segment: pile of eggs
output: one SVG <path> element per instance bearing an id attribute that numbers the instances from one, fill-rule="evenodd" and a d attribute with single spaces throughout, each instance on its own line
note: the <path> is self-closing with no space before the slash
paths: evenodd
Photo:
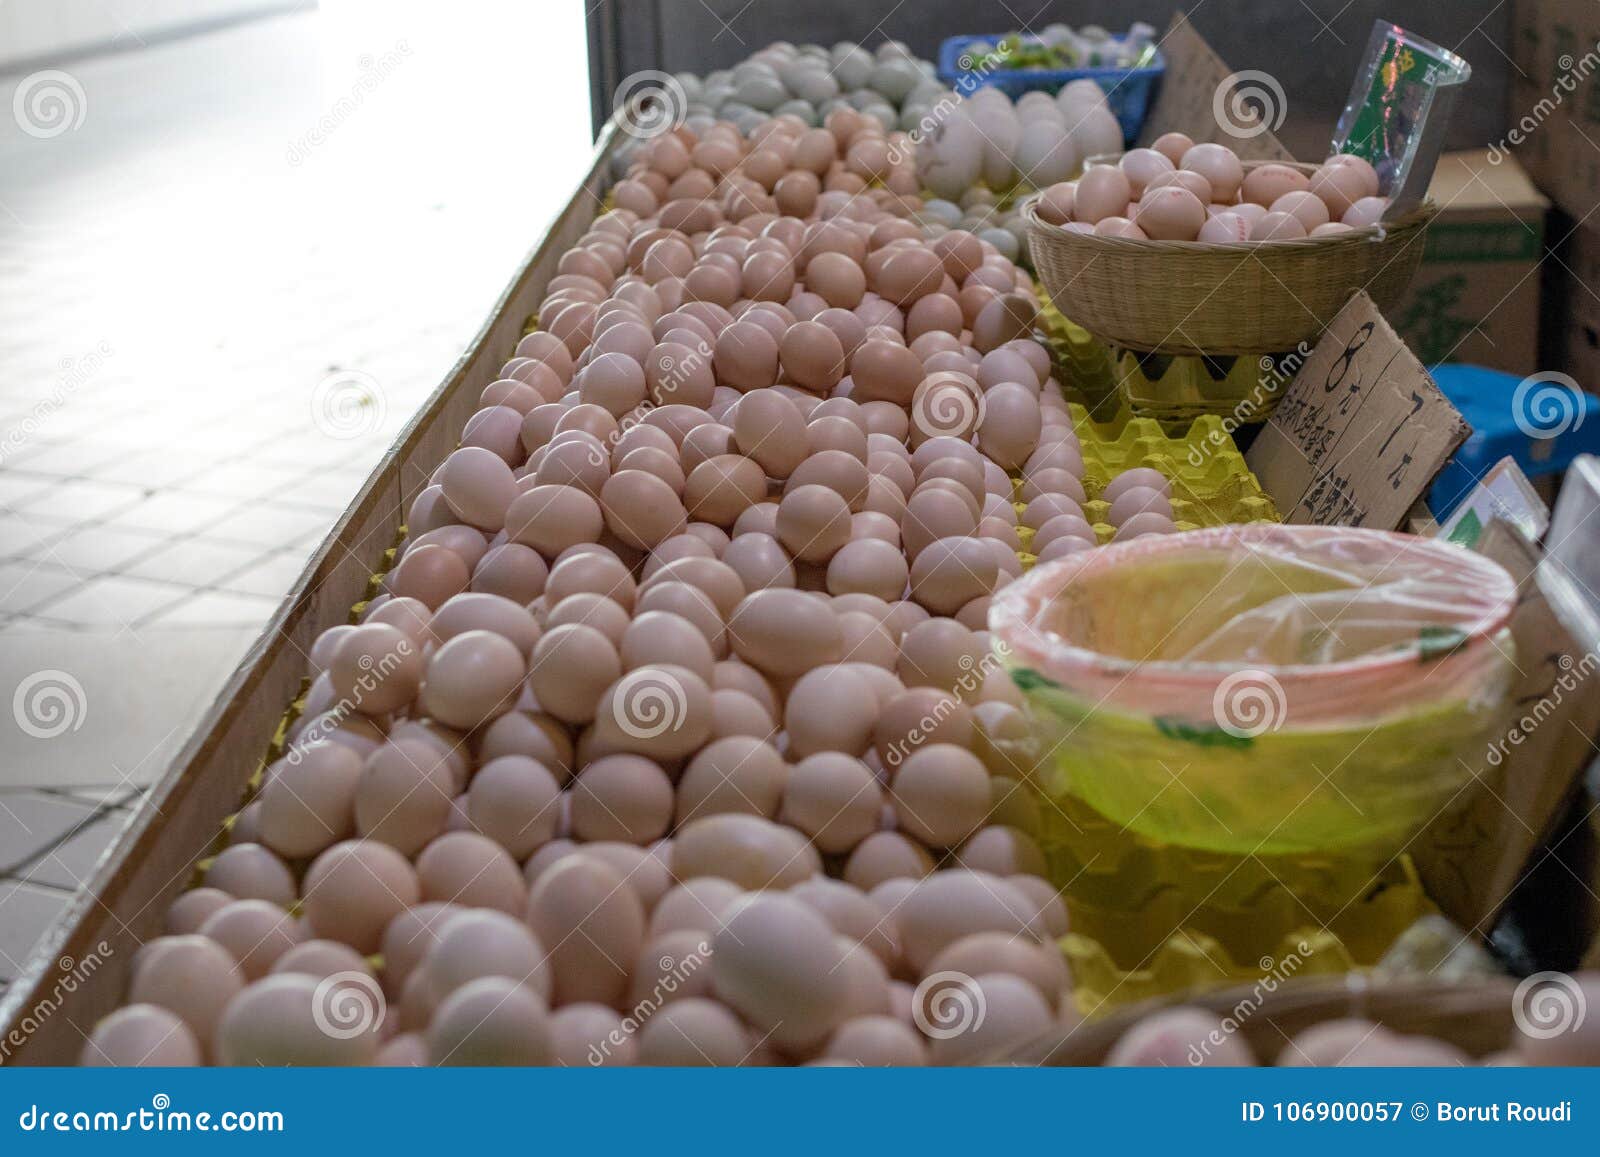
<path id="1" fill-rule="evenodd" d="M 942 91 L 930 63 L 919 59 L 900 41 L 886 40 L 870 51 L 856 42 L 842 41 L 827 49 L 819 45 L 776 42 L 756 52 L 733 69 L 713 72 L 702 78 L 687 73 L 676 76 L 688 99 L 687 114 L 691 117 L 729 121 L 746 134 L 772 115 L 793 115 L 810 125 L 818 125 L 836 108 L 847 107 L 875 119 L 886 130 L 915 126 Z"/>
<path id="2" fill-rule="evenodd" d="M 288 741 L 195 888 L 180 895 L 132 966 L 126 1006 L 95 1028 L 82 1059 L 99 1064 L 913 1064 L 970 1062 L 1076 1016 L 1058 939 L 1067 916 L 1028 830 L 1034 805 L 1008 752 L 1028 739 L 1018 690 L 990 652 L 989 597 L 1021 572 L 1022 527 L 1087 550 L 1082 453 L 1035 326 L 1038 305 L 1028 276 L 970 232 L 925 237 L 878 120 L 837 108 L 820 130 L 781 115 L 746 136 L 729 124 L 669 132 L 638 151 L 608 210 L 560 261 L 538 318 L 408 512 L 406 542 L 359 622 L 328 629 L 310 649 L 312 682 Z M 950 973 L 986 1011 L 966 1032 L 941 1028 Z"/>
<path id="3" fill-rule="evenodd" d="M 1550 1033 L 1535 1023 L 1526 1033 L 1518 1023 L 1504 1049 L 1477 1060 L 1451 1042 L 1427 1036 L 1400 1033 L 1361 1017 L 1332 1018 L 1315 1024 L 1284 1040 L 1275 1064 L 1290 1067 L 1457 1067 L 1478 1064 L 1489 1066 L 1589 1066 L 1600 1064 L 1600 1032 L 1580 1016 L 1571 1031 Z M 1244 1067 L 1261 1063 L 1235 1025 L 1202 1008 L 1187 1006 L 1163 1010 L 1146 1016 L 1121 1036 L 1101 1063 L 1110 1066 L 1167 1067 Z M 1581 1010 L 1587 1000 L 1600 999 L 1600 974 L 1590 972 L 1570 977 Z"/>
<path id="4" fill-rule="evenodd" d="M 1127 239 L 1229 243 L 1274 241 L 1336 235 L 1377 224 L 1388 207 L 1388 199 L 1379 195 L 1379 176 L 1365 159 L 1347 154 L 1332 155 L 1310 175 L 1292 166 L 1271 162 L 1246 169 L 1238 156 L 1224 144 L 1196 143 L 1182 133 L 1168 133 L 1153 142 L 1152 147 L 1129 150 L 1114 164 L 1092 164 L 1077 180 L 1055 183 L 1038 194 L 1036 211 L 1043 221 L 1074 231 Z"/>
<path id="5" fill-rule="evenodd" d="M 1027 224 L 1020 212 L 1020 203 L 1006 200 L 986 187 L 977 186 L 970 189 L 956 201 L 927 196 L 915 219 L 923 226 L 925 236 L 932 238 L 952 228 L 973 233 L 1009 260 L 1031 268 L 1031 257 L 1028 247 Z"/>
<path id="6" fill-rule="evenodd" d="M 994 190 L 1008 190 L 1016 186 L 1041 189 L 1064 182 L 1075 175 L 1088 158 L 1122 151 L 1124 141 L 1120 124 L 1108 106 L 1105 93 L 1095 81 L 1085 79 L 1069 82 L 1054 96 L 1038 91 L 1025 93 L 1015 103 L 1003 90 L 984 86 L 960 99 L 949 92 L 917 128 L 916 171 L 924 186 L 939 197 L 957 203 L 970 188 L 981 183 Z"/>

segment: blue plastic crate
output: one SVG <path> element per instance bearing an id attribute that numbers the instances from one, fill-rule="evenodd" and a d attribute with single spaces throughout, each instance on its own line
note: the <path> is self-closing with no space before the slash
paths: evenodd
<path id="1" fill-rule="evenodd" d="M 1563 472 L 1577 455 L 1600 453 L 1600 398 L 1560 381 L 1534 382 L 1524 391 L 1520 426 L 1515 398 L 1524 380 L 1517 375 L 1474 365 L 1441 363 L 1430 370 L 1436 384 L 1472 427 L 1473 432 L 1437 476 L 1427 498 L 1429 509 L 1442 522 L 1500 458 L 1511 456 L 1530 479 Z M 1543 406 L 1534 400 L 1541 385 L 1555 392 L 1546 394 Z"/>
<path id="2" fill-rule="evenodd" d="M 1093 79 L 1106 92 L 1109 107 L 1121 126 L 1125 145 L 1131 146 L 1138 136 L 1165 70 L 1164 59 L 1158 49 L 1151 64 L 1140 68 L 1101 67 L 1058 70 L 1027 69 L 1017 70 L 998 69 L 985 72 L 975 67 L 981 57 L 967 51 L 975 43 L 997 44 L 1004 36 L 994 34 L 951 37 L 942 41 L 937 66 L 939 80 L 963 96 L 983 86 L 997 87 L 1014 99 L 1030 91 L 1057 92 L 1070 82 L 1081 79 Z M 968 67 L 962 67 L 964 53 Z"/>

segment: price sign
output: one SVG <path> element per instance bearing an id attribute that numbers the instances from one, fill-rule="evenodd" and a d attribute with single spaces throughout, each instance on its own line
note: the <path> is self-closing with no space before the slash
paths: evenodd
<path id="1" fill-rule="evenodd" d="M 1247 462 L 1288 522 L 1354 526 L 1396 530 L 1471 429 L 1363 291 L 1356 293 L 1330 324 L 1287 389 L 1275 413 L 1250 450 Z"/>

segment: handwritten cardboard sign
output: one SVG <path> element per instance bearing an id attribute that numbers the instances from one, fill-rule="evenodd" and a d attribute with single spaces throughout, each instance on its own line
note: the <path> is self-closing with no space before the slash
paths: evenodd
<path id="1" fill-rule="evenodd" d="M 1230 69 L 1192 25 L 1184 11 L 1175 12 L 1159 44 L 1166 66 L 1155 106 L 1147 118 L 1140 142 L 1146 145 L 1164 132 L 1183 132 L 1197 143 L 1216 142 L 1226 144 L 1244 159 L 1285 160 L 1293 158 L 1267 125 L 1260 123 L 1260 110 L 1250 106 L 1242 108 L 1228 100 L 1238 86 L 1251 86 L 1251 78 Z M 1263 104 L 1275 106 L 1281 116 L 1281 101 L 1269 90 L 1262 90 Z M 1227 104 L 1220 119 L 1216 110 L 1219 99 Z"/>
<path id="2" fill-rule="evenodd" d="M 1555 567 L 1539 568 L 1539 549 L 1509 523 L 1496 519 L 1486 525 L 1476 549 L 1504 566 L 1518 582 L 1518 602 L 1510 624 L 1517 670 L 1503 717 L 1482 752 L 1472 761 L 1479 781 L 1419 836 L 1411 850 L 1429 894 L 1459 926 L 1485 935 L 1526 869 L 1529 858 L 1550 834 L 1581 772 L 1595 753 L 1591 740 L 1600 726 L 1600 662 L 1593 649 L 1594 639 L 1579 640 L 1557 612 L 1548 593 L 1552 585 L 1567 581 Z M 1596 633 L 1592 624 L 1580 634 Z"/>
<path id="3" fill-rule="evenodd" d="M 1290 384 L 1273 415 L 1247 454 L 1248 464 L 1287 522 L 1366 527 L 1387 530 L 1398 529 L 1455 449 L 1470 435 L 1470 427 L 1435 385 L 1425 369 L 1386 322 L 1365 292 L 1358 291 L 1335 317 Z"/>

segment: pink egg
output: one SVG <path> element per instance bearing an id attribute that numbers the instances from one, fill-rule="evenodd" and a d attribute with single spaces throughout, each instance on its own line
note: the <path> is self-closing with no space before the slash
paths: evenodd
<path id="1" fill-rule="evenodd" d="M 1195 144 L 1192 138 L 1181 132 L 1168 132 L 1155 139 L 1151 147 L 1162 154 L 1176 166 L 1180 164 L 1184 156 Z"/>
<path id="2" fill-rule="evenodd" d="M 1074 212 L 1077 220 L 1093 225 L 1108 217 L 1120 215 L 1131 198 L 1131 185 L 1128 178 L 1120 168 L 1096 165 L 1087 170 L 1077 183 Z"/>
<path id="3" fill-rule="evenodd" d="M 1203 203 L 1211 203 L 1213 195 L 1210 182 L 1200 174 L 1186 170 L 1175 170 L 1159 174 L 1146 184 L 1145 192 L 1155 189 L 1174 185 L 1184 188 L 1195 195 Z"/>
<path id="4" fill-rule="evenodd" d="M 1328 223 L 1330 218 L 1328 207 L 1317 195 L 1308 191 L 1296 191 L 1285 194 L 1272 203 L 1270 211 L 1288 213 L 1296 218 L 1307 232 L 1322 224 Z"/>
<path id="5" fill-rule="evenodd" d="M 1358 199 L 1342 217 L 1341 222 L 1354 228 L 1368 227 L 1377 223 L 1388 208 L 1389 202 L 1387 198 L 1371 196 Z"/>
<path id="6" fill-rule="evenodd" d="M 1325 202 L 1333 219 L 1339 219 L 1357 199 L 1377 192 L 1375 186 L 1369 190 L 1365 175 L 1358 169 L 1349 165 L 1325 164 L 1311 176 L 1310 190 Z"/>
<path id="7" fill-rule="evenodd" d="M 1379 193 L 1381 186 L 1380 178 L 1371 164 L 1363 158 L 1350 154 L 1335 154 L 1326 159 L 1323 164 L 1324 168 L 1343 167 L 1352 169 L 1361 175 L 1365 188 L 1365 195 L 1374 196 Z"/>
<path id="8" fill-rule="evenodd" d="M 1151 180 L 1160 174 L 1174 171 L 1175 166 L 1171 160 L 1162 153 L 1150 148 L 1136 148 L 1124 154 L 1118 163 L 1119 167 L 1128 179 L 1132 197 L 1137 198 L 1141 196 Z"/>
<path id="9" fill-rule="evenodd" d="M 1133 488 L 1147 488 L 1167 495 L 1171 494 L 1171 485 L 1168 479 L 1159 471 L 1151 467 L 1136 467 L 1124 471 L 1113 478 L 1105 487 L 1100 497 L 1108 503 L 1115 502 L 1120 495 Z"/>
<path id="10" fill-rule="evenodd" d="M 1113 525 L 1120 526 L 1139 514 L 1150 512 L 1158 513 L 1170 519 L 1172 512 L 1170 500 L 1165 493 L 1151 488 L 1141 487 L 1131 487 L 1121 493 L 1110 506 L 1107 517 Z"/>
<path id="11" fill-rule="evenodd" d="M 1352 226 L 1340 222 L 1330 222 L 1318 226 L 1311 230 L 1310 236 L 1314 237 L 1329 236 L 1353 232 Z"/>
<path id="12" fill-rule="evenodd" d="M 1309 189 L 1309 176 L 1285 164 L 1270 163 L 1255 167 L 1246 174 L 1241 186 L 1241 196 L 1243 200 L 1268 207 L 1285 193 Z"/>
<path id="13" fill-rule="evenodd" d="M 1119 526 L 1112 539 L 1118 542 L 1127 541 L 1148 534 L 1164 534 L 1173 532 L 1175 528 L 1174 521 L 1168 516 L 1157 511 L 1146 511 L 1131 516 Z"/>
<path id="14" fill-rule="evenodd" d="M 1240 217 L 1250 226 L 1254 226 L 1267 212 L 1266 207 L 1250 202 L 1242 202 L 1229 207 L 1228 210 Z"/>
<path id="15" fill-rule="evenodd" d="M 1147 240 L 1148 236 L 1139 226 L 1121 215 L 1103 218 L 1092 228 L 1096 235 L 1136 240 Z"/>
<path id="16" fill-rule="evenodd" d="M 1251 241 L 1264 241 L 1285 240 L 1303 238 L 1307 235 L 1307 231 L 1297 218 L 1286 212 L 1267 212 L 1252 228 L 1250 237 Z"/>
<path id="17" fill-rule="evenodd" d="M 1075 201 L 1076 182 L 1063 182 L 1046 187 L 1039 195 L 1035 203 L 1037 213 L 1042 220 L 1052 224 L 1064 224 L 1072 218 Z"/>
<path id="18" fill-rule="evenodd" d="M 1063 536 L 1055 539 L 1039 549 L 1037 553 L 1037 562 L 1046 563 L 1094 548 L 1095 543 L 1071 536 Z"/>
<path id="19" fill-rule="evenodd" d="M 1196 240 L 1207 243 L 1239 243 L 1249 239 L 1250 226 L 1241 215 L 1230 212 L 1222 212 L 1208 219 L 1201 227 Z"/>
<path id="20" fill-rule="evenodd" d="M 1234 199 L 1243 179 L 1243 167 L 1239 158 L 1232 150 L 1221 144 L 1204 143 L 1195 145 L 1184 154 L 1179 168 L 1197 173 L 1206 178 L 1212 188 L 1214 197 L 1225 203 Z"/>
<path id="21" fill-rule="evenodd" d="M 1176 186 L 1151 189 L 1140 201 L 1137 220 L 1139 228 L 1152 239 L 1186 241 L 1194 240 L 1206 219 L 1204 203 L 1190 190 Z"/>

